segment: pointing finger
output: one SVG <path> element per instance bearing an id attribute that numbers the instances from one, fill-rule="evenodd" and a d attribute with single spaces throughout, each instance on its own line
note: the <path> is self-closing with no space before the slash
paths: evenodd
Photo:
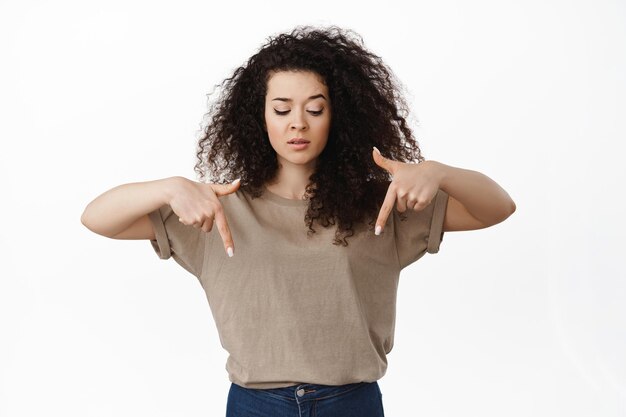
<path id="1" fill-rule="evenodd" d="M 382 205 L 376 223 L 375 235 L 380 235 L 387 221 L 388 217 L 392 210 L 396 201 L 397 196 L 395 190 L 389 187 Z"/>
<path id="2" fill-rule="evenodd" d="M 230 257 L 234 255 L 234 245 L 231 233 L 225 213 L 225 212 L 221 205 L 218 205 L 219 208 L 215 210 L 215 222 L 217 226 L 219 232 L 221 236 L 228 255 Z"/>

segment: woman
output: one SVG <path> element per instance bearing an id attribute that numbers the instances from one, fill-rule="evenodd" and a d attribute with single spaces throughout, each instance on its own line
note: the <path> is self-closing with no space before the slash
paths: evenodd
<path id="1" fill-rule="evenodd" d="M 199 142 L 196 169 L 202 180 L 198 182 L 177 176 L 147 182 L 123 184 L 100 195 L 87 206 L 81 220 L 92 231 L 115 239 L 148 239 L 160 259 L 172 258 L 199 280 L 206 294 L 223 346 L 229 353 L 226 368 L 231 382 L 226 416 L 383 416 L 382 394 L 376 381 L 384 376 L 394 337 L 396 291 L 400 271 L 427 253 L 437 253 L 445 231 L 481 229 L 499 223 L 515 211 L 515 203 L 499 185 L 479 172 L 452 167 L 436 161 L 426 161 L 405 120 L 408 111 L 390 69 L 348 32 L 335 27 L 320 29 L 304 26 L 271 39 L 225 82 L 222 98 L 209 110 L 212 118 Z"/>

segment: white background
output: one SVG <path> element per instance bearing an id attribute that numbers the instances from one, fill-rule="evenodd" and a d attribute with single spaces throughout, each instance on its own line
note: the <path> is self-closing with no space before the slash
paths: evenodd
<path id="1" fill-rule="evenodd" d="M 438 255 L 427 255 L 401 273 L 395 342 L 386 375 L 379 381 L 387 416 L 626 416 L 626 295 L 624 256 L 623 142 L 626 137 L 626 4 L 618 1 L 438 1 L 407 4 L 348 2 L 170 2 L 0 1 L 0 176 L 1 180 L 0 287 L 0 416 L 224 416 L 229 383 L 224 366 L 228 354 L 222 349 L 204 293 L 197 280 L 172 260 L 160 261 L 147 241 L 119 241 L 92 233 L 79 222 L 87 202 L 116 185 L 179 175 L 194 179 L 195 145 L 210 91 L 259 48 L 266 38 L 300 24 L 334 24 L 356 30 L 371 50 L 381 56 L 407 88 L 415 131 L 426 158 L 481 172 L 498 182 L 515 200 L 518 210 L 503 223 L 478 231 L 446 233 Z"/>

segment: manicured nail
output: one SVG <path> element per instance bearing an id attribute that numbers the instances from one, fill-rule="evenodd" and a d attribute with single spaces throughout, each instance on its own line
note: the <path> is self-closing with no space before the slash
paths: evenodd
<path id="1" fill-rule="evenodd" d="M 380 155 L 381 155 L 380 151 L 374 146 L 373 145 L 374 150 Z"/>
<path id="2" fill-rule="evenodd" d="M 237 184 L 240 180 L 240 178 L 237 179 L 232 182 L 233 185 Z"/>
<path id="3" fill-rule="evenodd" d="M 375 235 L 380 235 L 382 227 L 379 225 L 377 225 L 375 229 Z"/>
<path id="4" fill-rule="evenodd" d="M 227 250 L 228 256 L 231 257 L 233 256 L 233 251 L 232 247 L 228 247 Z"/>

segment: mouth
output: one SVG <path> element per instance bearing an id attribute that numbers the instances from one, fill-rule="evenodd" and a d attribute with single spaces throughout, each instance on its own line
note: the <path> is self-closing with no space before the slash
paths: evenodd
<path id="1" fill-rule="evenodd" d="M 303 150 L 307 148 L 310 142 L 307 140 L 300 138 L 294 138 L 290 140 L 287 143 L 291 149 L 296 150 Z"/>
<path id="2" fill-rule="evenodd" d="M 293 138 L 286 143 L 291 144 L 305 144 L 311 142 L 307 140 L 302 138 Z"/>

